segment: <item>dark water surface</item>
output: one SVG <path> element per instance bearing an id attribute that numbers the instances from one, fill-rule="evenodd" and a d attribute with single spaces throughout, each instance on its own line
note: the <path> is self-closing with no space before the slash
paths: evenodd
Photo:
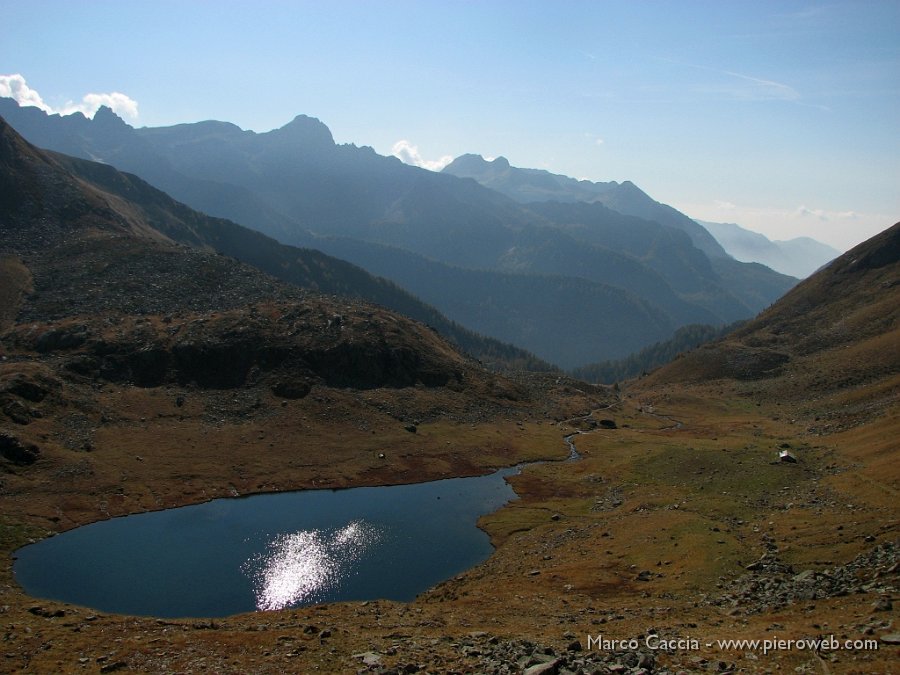
<path id="1" fill-rule="evenodd" d="M 516 497 L 504 478 L 517 470 L 511 467 L 482 477 L 450 479 L 411 485 L 292 492 L 216 500 L 203 504 L 112 519 L 84 526 L 19 549 L 14 567 L 15 578 L 29 595 L 89 606 L 106 612 L 163 617 L 216 617 L 260 609 L 271 609 L 325 602 L 385 599 L 408 601 L 426 589 L 485 560 L 493 552 L 487 535 L 476 527 L 476 520 Z"/>

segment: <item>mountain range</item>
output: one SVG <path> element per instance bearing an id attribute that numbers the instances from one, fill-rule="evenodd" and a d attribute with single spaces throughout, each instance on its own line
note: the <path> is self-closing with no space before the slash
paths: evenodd
<path id="1" fill-rule="evenodd" d="M 517 345 L 556 365 L 567 367 L 626 355 L 669 336 L 680 326 L 697 323 L 722 324 L 749 317 L 781 296 L 796 281 L 760 265 L 737 262 L 696 222 L 650 198 L 630 183 L 612 184 L 605 202 L 576 203 L 574 199 L 527 204 L 473 180 L 451 174 L 468 163 L 456 161 L 442 173 L 430 172 L 375 153 L 371 148 L 336 144 L 326 125 L 305 115 L 272 132 L 255 133 L 224 122 L 205 122 L 158 128 L 134 129 L 104 107 L 91 120 L 79 114 L 59 117 L 0 98 L 0 113 L 33 144 L 80 157 L 98 160 L 137 175 L 195 209 L 257 229 L 285 244 L 319 249 L 396 282 L 456 322 L 474 331 Z"/>
<path id="2" fill-rule="evenodd" d="M 805 278 L 838 256 L 840 251 L 809 237 L 800 237 L 782 241 L 778 240 L 772 241 L 763 235 L 746 229 L 732 223 L 718 223 L 703 221 L 697 221 L 711 233 L 728 253 L 737 260 L 748 262 L 757 262 L 781 273 L 800 278 Z"/>
<path id="3" fill-rule="evenodd" d="M 44 155 L 26 147 L 23 140 L 1 118 L 7 154 L 4 158 L 3 220 L 4 242 L 0 252 L 9 253 L 18 246 L 27 248 L 48 239 L 46 230 L 36 237 L 31 223 L 25 228 L 15 228 L 16 211 L 34 188 L 27 181 L 26 176 L 42 173 L 19 168 L 27 157 L 31 166 L 50 166 L 62 192 L 71 192 L 66 180 L 90 187 L 89 193 L 115 205 L 120 210 L 105 217 L 104 222 L 139 222 L 131 229 L 153 242 L 164 241 L 241 261 L 251 269 L 270 275 L 291 285 L 322 293 L 363 300 L 388 307 L 431 326 L 470 354 L 496 367 L 515 367 L 545 370 L 551 367 L 523 350 L 474 333 L 447 319 L 434 309 L 385 279 L 374 277 L 358 267 L 313 250 L 284 245 L 260 233 L 223 219 L 210 217 L 187 207 L 133 175 L 122 173 L 110 166 L 55 153 Z M 160 256 L 158 260 L 160 270 L 145 269 L 146 274 L 152 273 L 160 290 L 169 289 L 155 297 L 143 297 L 139 304 L 147 305 L 147 311 L 161 310 L 166 298 L 180 287 L 190 289 L 195 283 L 190 277 L 189 265 L 171 265 L 174 256 Z M 43 306 L 37 315 L 54 316 L 54 307 L 67 312 L 71 299 L 63 300 L 79 288 L 70 277 L 61 285 L 54 280 L 80 258 L 75 255 L 54 257 L 52 264 L 60 270 L 45 287 L 38 287 L 38 297 Z M 61 232 L 83 217 L 74 206 L 67 206 L 56 217 Z M 79 277 L 84 284 L 92 283 L 89 264 Z M 88 288 L 80 287 L 84 296 L 80 304 L 97 297 Z M 117 294 L 122 302 L 127 302 L 128 293 L 120 290 Z M 87 198 L 79 197 L 72 201 L 80 205 L 87 202 Z M 34 208 L 48 200 L 43 194 Z M 245 278 L 247 271 L 240 271 L 235 278 Z M 118 268 L 104 264 L 104 270 Z M 84 206 L 92 215 L 95 208 Z M 202 295 L 195 301 L 202 304 Z"/>
<path id="4" fill-rule="evenodd" d="M 597 388 L 554 373 L 494 373 L 464 355 L 430 327 L 349 294 L 360 280 L 392 298 L 393 286 L 319 253 L 290 247 L 228 221 L 198 213 L 133 176 L 106 165 L 34 148 L 0 118 L 0 539 L 5 669 L 16 672 L 360 672 L 696 672 L 893 672 L 898 640 L 893 617 L 900 559 L 897 507 L 900 365 L 900 223 L 832 261 L 741 327 L 637 380 Z M 315 605 L 217 618 L 126 616 L 25 593 L 12 566 L 20 547 L 96 520 L 256 493 L 412 483 L 477 474 L 519 465 L 507 475 L 518 497 L 477 522 L 495 547 L 490 557 L 404 602 L 377 600 Z M 842 648 L 747 649 L 759 636 L 814 636 L 839 634 Z M 635 642 L 607 649 L 590 644 L 607 635 Z M 602 205 L 567 204 L 587 211 L 569 216 L 584 221 Z M 734 648 L 714 644 L 717 635 L 736 640 Z"/>
<path id="5" fill-rule="evenodd" d="M 455 176 L 472 178 L 485 186 L 498 191 L 521 203 L 528 204 L 538 202 L 556 201 L 566 203 L 580 202 L 601 204 L 620 213 L 659 223 L 686 232 L 695 246 L 711 258 L 729 258 L 728 254 L 706 230 L 688 217 L 669 206 L 655 201 L 630 181 L 618 182 L 596 182 L 576 179 L 544 170 L 513 167 L 505 157 L 499 157 L 489 161 L 477 154 L 467 154 L 456 158 L 441 171 Z"/>

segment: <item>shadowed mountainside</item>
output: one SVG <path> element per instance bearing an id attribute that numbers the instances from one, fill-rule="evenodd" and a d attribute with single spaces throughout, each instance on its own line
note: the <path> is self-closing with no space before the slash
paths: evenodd
<path id="1" fill-rule="evenodd" d="M 42 456 L 52 464 L 77 460 L 69 453 L 93 450 L 102 436 L 111 442 L 133 425 L 130 408 L 137 400 L 148 406 L 161 396 L 177 409 L 192 399 L 192 412 L 176 410 L 181 421 L 190 416 L 199 433 L 215 434 L 223 423 L 231 430 L 256 421 L 268 425 L 287 415 L 288 431 L 308 418 L 290 417 L 290 400 L 331 421 L 329 399 L 362 396 L 335 391 L 377 392 L 378 403 L 358 401 L 358 414 L 370 418 L 360 429 L 379 419 L 464 419 L 479 421 L 510 410 L 532 411 L 554 405 L 555 395 L 538 400 L 527 377 L 519 385 L 493 374 L 460 353 L 431 328 L 361 300 L 321 295 L 280 281 L 211 247 L 220 240 L 265 239 L 233 224 L 207 218 L 176 203 L 134 177 L 120 174 L 111 168 L 40 151 L 23 140 L 0 117 L 0 276 L 3 280 L 0 345 L 0 423 L 18 429 L 2 431 L 14 446 L 37 449 L 25 454 L 10 448 L 7 460 L 30 465 Z M 310 256 L 268 240 L 280 258 L 283 275 L 336 274 L 320 253 Z M 174 450 L 179 444 L 170 411 L 157 419 Z M 13 476 L 6 483 L 26 485 L 28 476 Z M 147 427 L 126 432 L 138 440 Z"/>
<path id="2" fill-rule="evenodd" d="M 237 225 L 209 220 L 175 203 L 153 189 L 110 168 L 43 153 L 29 146 L 0 118 L 0 208 L 3 212 L 3 274 L 20 281 L 6 300 L 18 312 L 6 311 L 6 323 L 17 322 L 6 334 L 3 342 L 9 350 L 59 355 L 63 369 L 85 376 L 154 387 L 172 381 L 228 388 L 243 385 L 254 371 L 256 378 L 286 368 L 283 377 L 306 384 L 309 377 L 356 386 L 442 385 L 460 378 L 466 361 L 424 326 L 357 302 L 328 300 L 287 285 L 215 251 L 210 244 L 240 233 Z M 313 266 L 303 265 L 303 252 L 293 250 L 279 262 L 295 276 Z M 99 175 L 120 194 L 104 191 L 84 179 Z M 209 317 L 197 321 L 197 314 L 238 312 L 231 320 Z M 126 200 L 118 194 L 142 198 L 141 202 Z M 324 257 L 314 253 L 309 259 L 320 263 Z M 69 170 L 80 169 L 81 179 Z M 272 312 L 282 316 L 273 322 Z"/>
<path id="3" fill-rule="evenodd" d="M 196 248 L 211 250 L 238 259 L 291 284 L 312 290 L 374 302 L 428 324 L 463 349 L 487 363 L 502 367 L 522 367 L 543 370 L 551 369 L 550 365 L 513 346 L 474 334 L 387 280 L 375 277 L 355 266 L 313 250 L 283 245 L 266 236 L 223 219 L 211 218 L 181 204 L 134 176 L 118 172 L 112 167 L 63 155 L 55 155 L 54 160 L 62 168 L 98 189 L 124 213 L 153 229 L 152 237 L 163 236 L 174 242 Z M 20 187 L 12 186 L 9 194 Z"/>
<path id="4" fill-rule="evenodd" d="M 31 143 L 102 162 L 139 175 L 188 205 L 260 230 L 286 244 L 315 247 L 338 257 L 347 239 L 354 240 L 352 262 L 373 273 L 382 274 L 435 305 L 441 313 L 469 327 L 501 325 L 508 330 L 490 335 L 539 352 L 544 360 L 567 365 L 627 353 L 666 336 L 652 331 L 626 346 L 608 321 L 584 321 L 586 330 L 570 331 L 555 322 L 522 322 L 520 312 L 539 317 L 544 305 L 508 307 L 502 303 L 490 305 L 451 287 L 426 297 L 427 280 L 415 277 L 422 258 L 460 269 L 531 275 L 528 286 L 541 289 L 536 295 L 571 316 L 592 311 L 580 301 L 596 293 L 596 284 L 607 285 L 638 299 L 621 306 L 624 324 L 640 323 L 647 307 L 671 326 L 668 335 L 679 326 L 698 322 L 720 324 L 747 317 L 771 303 L 794 283 L 793 279 L 728 259 L 704 229 L 673 209 L 657 203 L 628 184 L 612 208 L 634 207 L 631 225 L 643 218 L 642 231 L 657 233 L 641 247 L 620 248 L 622 236 L 603 237 L 603 233 L 630 227 L 618 212 L 593 210 L 587 222 L 569 220 L 569 214 L 533 209 L 474 181 L 405 165 L 395 158 L 379 156 L 370 148 L 336 144 L 324 123 L 301 115 L 280 129 L 257 134 L 220 121 L 134 130 L 104 107 L 90 120 L 80 115 L 59 117 L 0 98 L 0 110 Z M 395 257 L 393 269 L 383 267 L 384 245 L 415 255 Z M 468 321 L 488 313 L 494 320 L 471 326 Z"/>

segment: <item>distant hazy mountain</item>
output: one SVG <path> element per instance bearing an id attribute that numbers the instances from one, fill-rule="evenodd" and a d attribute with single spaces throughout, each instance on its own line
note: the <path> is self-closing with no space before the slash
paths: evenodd
<path id="1" fill-rule="evenodd" d="M 439 312 L 389 281 L 371 275 L 361 268 L 317 251 L 284 245 L 267 236 L 223 219 L 210 217 L 187 207 L 133 175 L 122 173 L 109 166 L 57 153 L 48 153 L 58 174 L 69 172 L 73 183 L 77 177 L 94 191 L 102 190 L 107 199 L 116 200 L 117 207 L 130 218 L 138 221 L 140 235 L 155 241 L 161 239 L 201 250 L 213 251 L 248 264 L 267 274 L 296 286 L 323 293 L 366 300 L 397 311 L 431 326 L 468 353 L 493 366 L 546 370 L 551 366 L 521 349 L 474 333 L 444 317 Z M 0 116 L 0 124 L 7 139 L 13 139 L 14 159 L 31 152 Z M 17 181 L 9 192 L 20 191 L 26 179 L 10 170 L 6 180 Z M 189 285 L 181 289 L 188 299 L 192 292 Z M 58 178 L 66 190 L 71 189 L 62 178 Z M 9 217 L 8 208 L 2 208 L 4 216 Z M 118 220 L 128 222 L 119 215 Z"/>
<path id="2" fill-rule="evenodd" d="M 365 267 L 373 273 L 390 279 L 403 287 L 415 288 L 417 296 L 431 305 L 439 306 L 449 318 L 479 333 L 516 344 L 567 369 L 590 361 L 601 346 L 603 353 L 619 358 L 633 352 L 635 344 L 665 339 L 682 323 L 665 308 L 617 286 L 571 276 L 522 274 L 489 270 L 474 270 L 448 265 L 399 248 L 367 243 L 348 238 L 322 238 L 311 244 L 332 255 Z M 704 321 L 717 320 L 711 312 L 699 312 Z M 669 291 L 674 302 L 691 307 Z"/>
<path id="3" fill-rule="evenodd" d="M 443 169 L 443 173 L 475 179 L 481 184 L 504 194 L 521 203 L 549 201 L 570 202 L 598 202 L 622 214 L 636 216 L 678 229 L 687 233 L 696 247 L 711 257 L 729 257 L 713 237 L 689 217 L 666 205 L 655 201 L 630 181 L 602 183 L 576 179 L 542 170 L 512 167 L 506 158 L 500 157 L 489 162 L 477 154 L 466 154 L 457 158 Z"/>
<path id="4" fill-rule="evenodd" d="M 568 366 L 629 353 L 661 339 L 680 326 L 693 323 L 720 324 L 751 316 L 789 290 L 795 281 L 759 265 L 739 263 L 728 257 L 706 230 L 673 209 L 657 203 L 629 183 L 613 190 L 601 204 L 524 204 L 475 181 L 406 165 L 395 158 L 380 156 L 370 148 L 335 144 L 327 126 L 305 115 L 272 132 L 254 133 L 221 121 L 134 130 L 104 107 L 90 120 L 79 114 L 59 117 L 0 98 L 0 112 L 34 144 L 100 161 L 136 174 L 193 208 L 257 229 L 285 244 L 318 248 L 336 256 L 353 255 L 353 263 L 393 280 L 458 322 L 474 321 L 486 334 L 522 345 L 541 345 L 540 358 Z M 443 278 L 437 267 L 422 266 L 422 260 L 469 272 L 514 273 L 518 278 L 482 276 L 482 285 L 454 281 L 437 290 L 433 278 Z M 493 303 L 485 315 L 483 299 L 494 282 L 506 289 L 504 301 Z M 385 266 L 385 247 L 404 253 Z M 570 321 L 550 320 L 549 307 Z M 522 289 L 523 295 L 512 300 L 512 287 Z"/>
<path id="5" fill-rule="evenodd" d="M 574 238 L 592 243 L 600 241 L 617 250 L 626 250 L 663 275 L 684 300 L 692 301 L 717 314 L 720 324 L 746 318 L 770 304 L 795 284 L 797 280 L 762 266 L 740 263 L 730 256 L 707 230 L 689 217 L 670 207 L 655 201 L 629 181 L 602 183 L 583 181 L 541 170 L 512 167 L 503 156 L 489 162 L 479 155 L 467 154 L 455 159 L 442 172 L 472 178 L 484 186 L 501 192 L 544 216 Z M 735 299 L 753 311 L 744 314 L 729 312 Z M 678 241 L 672 230 L 686 233 L 690 246 Z M 660 224 L 669 232 L 660 237 Z M 679 325 L 706 321 L 700 318 Z"/>
<path id="6" fill-rule="evenodd" d="M 805 278 L 833 259 L 840 255 L 840 251 L 809 237 L 801 237 L 783 241 L 772 241 L 763 235 L 746 229 L 731 223 L 716 223 L 704 221 L 697 221 L 711 233 L 728 253 L 737 260 L 747 262 L 758 262 L 782 273 L 801 278 Z"/>
<path id="7" fill-rule="evenodd" d="M 318 443 L 271 442 L 273 425 L 285 440 L 318 428 L 322 435 L 355 431 L 360 438 L 426 416 L 452 424 L 515 417 L 531 400 L 530 390 L 495 375 L 461 353 L 428 326 L 367 302 L 307 291 L 215 250 L 218 244 L 265 251 L 265 236 L 191 210 L 137 178 L 107 166 L 38 149 L 26 142 L 0 116 L 0 422 L 4 444 L 0 456 L 6 492 L 12 475 L 24 485 L 35 481 L 26 468 L 67 466 L 75 453 L 94 451 L 84 463 L 85 490 L 109 490 L 107 463 L 117 454 L 132 460 L 133 447 L 142 447 L 155 475 L 168 471 L 179 490 L 188 470 L 222 466 L 221 490 L 243 474 L 234 467 L 248 459 L 248 424 L 260 429 L 257 447 L 268 467 L 285 445 L 284 468 L 296 462 L 334 462 Z M 332 265 L 327 256 L 282 246 L 269 239 L 269 253 L 283 254 L 276 266 L 294 281 L 340 277 L 348 264 Z M 138 427 L 133 423 L 135 400 L 142 412 L 157 404 L 159 424 Z M 380 389 L 376 400 L 339 390 Z M 204 443 L 186 443 L 185 428 L 204 439 Z M 78 417 L 78 432 L 70 436 L 72 415 Z M 400 483 L 408 475 L 402 468 L 395 477 Z M 352 406 L 353 420 L 340 412 Z"/>

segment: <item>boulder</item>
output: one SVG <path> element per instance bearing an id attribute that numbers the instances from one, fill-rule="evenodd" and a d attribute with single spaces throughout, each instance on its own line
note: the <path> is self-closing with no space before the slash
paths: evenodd
<path id="1" fill-rule="evenodd" d="M 4 432 L 0 432 L 0 456 L 14 464 L 21 465 L 29 465 L 34 463 L 38 458 L 40 451 L 36 445 L 23 443 L 18 438 L 11 434 Z"/>

